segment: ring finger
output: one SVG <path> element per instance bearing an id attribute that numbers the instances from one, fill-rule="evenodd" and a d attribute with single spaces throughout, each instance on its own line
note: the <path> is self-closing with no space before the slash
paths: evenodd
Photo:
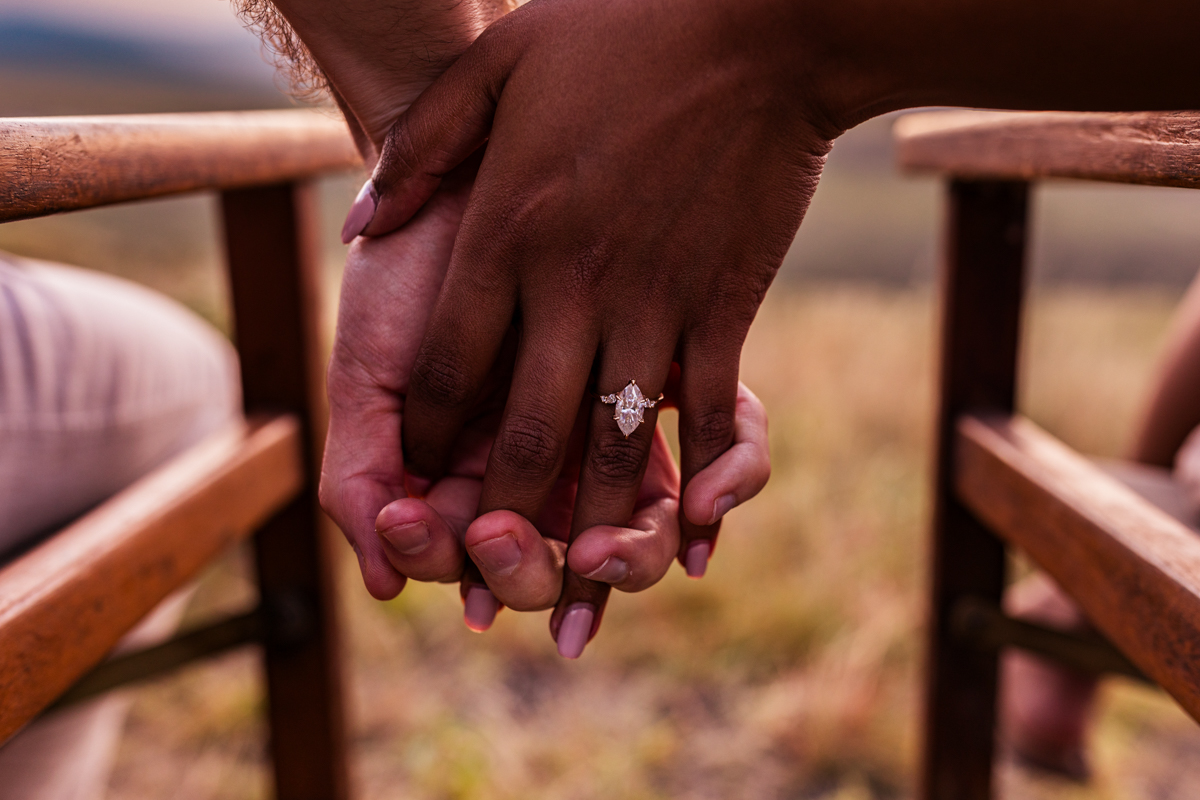
<path id="1" fill-rule="evenodd" d="M 598 525 L 625 526 L 633 514 L 656 427 L 658 402 L 671 365 L 673 350 L 672 343 L 658 348 L 644 346 L 618 350 L 614 347 L 601 356 L 597 386 L 604 399 L 595 402 L 590 418 L 571 529 L 573 538 L 583 531 Z M 577 658 L 598 627 L 610 588 L 609 584 L 586 579 L 566 568 L 563 578 L 563 591 L 551 619 L 551 632 L 557 643 L 560 654 L 568 658 Z"/>

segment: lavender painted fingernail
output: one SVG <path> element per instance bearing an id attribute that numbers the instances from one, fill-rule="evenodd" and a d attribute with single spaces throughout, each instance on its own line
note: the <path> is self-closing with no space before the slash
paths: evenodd
<path id="1" fill-rule="evenodd" d="M 490 628 L 498 611 L 499 605 L 492 593 L 484 587 L 474 586 L 469 590 L 465 600 L 464 613 L 464 622 L 471 631 L 482 633 Z"/>
<path id="2" fill-rule="evenodd" d="M 685 557 L 685 566 L 688 577 L 695 579 L 702 578 L 706 572 L 709 556 L 711 552 L 711 543 L 706 540 L 698 540 L 693 542 L 688 546 Z"/>
<path id="3" fill-rule="evenodd" d="M 345 221 L 341 234 L 342 243 L 348 244 L 363 232 L 374 217 L 379 197 L 372 180 L 368 179 L 364 184 L 353 203 Z"/>
<path id="4" fill-rule="evenodd" d="M 567 610 L 560 626 L 557 638 L 557 645 L 559 656 L 570 659 L 576 659 L 580 657 L 588 641 L 595 616 L 595 609 L 589 604 L 580 603 L 572 606 Z"/>
<path id="5" fill-rule="evenodd" d="M 708 524 L 715 524 L 720 520 L 731 510 L 737 505 L 737 498 L 732 494 L 727 494 L 715 499 L 713 510 L 713 515 Z"/>
<path id="6" fill-rule="evenodd" d="M 610 556 L 599 568 L 584 576 L 589 579 L 610 584 L 620 583 L 626 579 L 630 572 L 628 564 L 617 556 Z"/>
<path id="7" fill-rule="evenodd" d="M 430 545 L 431 535 L 429 527 L 423 520 L 418 522 L 395 526 L 382 531 L 380 535 L 396 550 L 403 555 L 416 555 L 423 551 Z"/>

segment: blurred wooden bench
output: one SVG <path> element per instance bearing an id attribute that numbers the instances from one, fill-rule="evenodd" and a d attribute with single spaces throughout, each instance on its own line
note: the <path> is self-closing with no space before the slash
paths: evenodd
<path id="1" fill-rule="evenodd" d="M 947 179 L 947 213 L 941 281 L 941 357 L 923 749 L 920 797 L 930 800 L 980 800 L 991 796 L 998 648 L 1021 646 L 1080 668 L 1146 675 L 1172 695 L 1189 714 L 1200 721 L 1200 535 L 1013 410 L 1025 269 L 1027 209 L 1030 182 L 1049 177 L 1200 188 L 1200 113 L 1113 114 L 937 112 L 904 116 L 895 127 L 900 164 L 907 170 L 939 173 Z M 1072 595 L 1109 642 L 1072 636 L 1004 617 L 999 605 L 1005 581 L 1005 545 L 1017 546 Z"/>
<path id="2" fill-rule="evenodd" d="M 340 119 L 304 111 L 0 119 L 0 222 L 174 194 L 219 190 L 247 421 L 220 432 L 178 457 L 0 570 L 0 743 L 52 704 L 70 702 L 236 645 L 263 644 L 276 797 L 334 800 L 347 796 L 339 641 L 331 562 L 320 527 L 315 489 L 324 434 L 323 351 L 320 342 L 315 196 L 311 180 L 322 173 L 353 168 L 361 162 Z M 260 604 L 246 613 L 188 633 L 147 651 L 104 660 L 118 640 L 150 610 L 236 541 L 253 535 Z"/>

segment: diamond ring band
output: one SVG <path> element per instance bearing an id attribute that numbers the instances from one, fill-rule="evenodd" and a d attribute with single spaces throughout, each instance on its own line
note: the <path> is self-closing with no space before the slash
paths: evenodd
<path id="1" fill-rule="evenodd" d="M 643 422 L 644 414 L 646 409 L 655 407 L 663 398 L 662 393 L 654 400 L 647 399 L 635 382 L 632 378 L 620 393 L 604 395 L 599 398 L 604 404 L 616 404 L 614 419 L 617 423 L 619 428 L 626 438 Z"/>

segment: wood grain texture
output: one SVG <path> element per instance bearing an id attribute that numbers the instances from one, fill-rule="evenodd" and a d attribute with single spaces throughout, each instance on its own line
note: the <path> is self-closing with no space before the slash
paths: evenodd
<path id="1" fill-rule="evenodd" d="M 284 416 L 251 425 L 238 424 L 221 431 L 151 473 L 0 571 L 0 742 L 4 741 L 106 656 L 118 640 L 161 600 L 192 577 L 219 552 L 251 532 L 296 495 L 306 482 L 300 430 L 296 418 Z"/>
<path id="2" fill-rule="evenodd" d="M 899 163 L 905 170 L 943 173 L 961 178 L 1028 181 L 1043 178 L 1071 178 L 1154 185 L 1200 188 L 1200 112 L 1112 113 L 1015 112 L 954 111 L 918 113 L 900 118 L 894 127 Z"/>
<path id="3" fill-rule="evenodd" d="M 1080 604 L 1089 618 L 1129 659 L 1173 696 L 1189 714 L 1200 721 L 1200 536 L 1125 486 L 1027 420 L 1003 415 L 963 416 L 958 423 L 955 487 L 961 499 L 983 520 L 1009 542 L 1020 547 Z"/>
<path id="4" fill-rule="evenodd" d="M 953 492 L 955 421 L 965 410 L 982 407 L 1010 411 L 1014 403 L 1020 320 L 1025 281 L 1024 261 L 1028 190 L 1026 183 L 955 182 L 948 184 L 946 236 L 942 261 L 939 401 L 935 429 L 937 435 L 931 540 L 921 764 L 918 796 L 924 800 L 984 800 L 990 797 L 994 741 L 997 658 L 994 652 L 981 651 L 954 634 L 954 609 L 963 598 L 973 597 L 998 606 L 1004 582 L 1005 556 L 1002 543 L 962 506 Z"/>
<path id="5" fill-rule="evenodd" d="M 313 111 L 289 110 L 277 111 L 196 113 L 0 119 L 0 222 L 104 205 L 191 191 L 225 189 L 281 182 L 354 167 L 361 162 L 344 122 L 336 116 Z"/>

